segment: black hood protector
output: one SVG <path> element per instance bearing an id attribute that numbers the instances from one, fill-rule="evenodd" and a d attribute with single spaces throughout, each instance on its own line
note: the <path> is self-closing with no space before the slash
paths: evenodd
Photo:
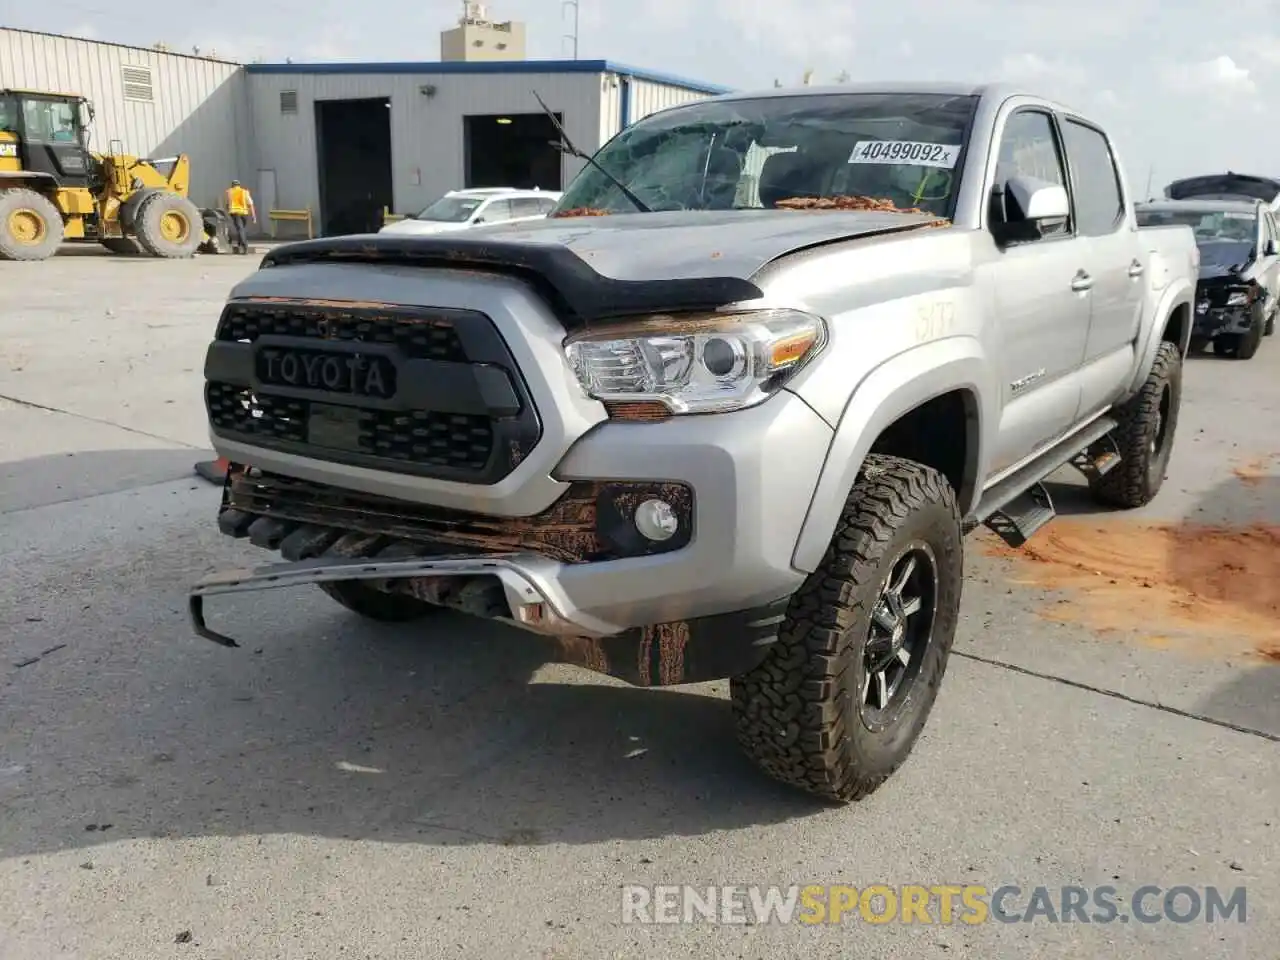
<path id="1" fill-rule="evenodd" d="M 315 239 L 281 245 L 263 256 L 262 268 L 321 262 L 397 264 L 439 268 L 491 270 L 525 279 L 550 303 L 568 329 L 579 329 L 595 322 L 663 312 L 710 310 L 763 296 L 753 279 L 760 269 L 780 257 L 827 243 L 918 229 L 939 221 L 928 215 L 869 212 L 819 212 L 744 210 L 610 215 L 606 217 L 550 219 L 424 236 L 377 234 Z"/>

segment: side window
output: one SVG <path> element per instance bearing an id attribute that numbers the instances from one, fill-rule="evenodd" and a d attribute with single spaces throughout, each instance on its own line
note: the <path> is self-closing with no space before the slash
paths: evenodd
<path id="1" fill-rule="evenodd" d="M 490 201 L 480 209 L 479 216 L 485 223 L 491 223 L 509 220 L 512 216 L 510 201 L 503 199 L 495 199 Z"/>
<path id="2" fill-rule="evenodd" d="M 1080 234 L 1087 236 L 1102 236 L 1114 232 L 1122 221 L 1124 212 L 1119 176 L 1110 147 L 1104 135 L 1096 129 L 1079 122 L 1068 119 L 1063 123 L 1064 139 L 1074 181 L 1076 214 Z"/>
<path id="3" fill-rule="evenodd" d="M 1000 187 L 1013 176 L 1030 177 L 1066 187 L 1065 165 L 1050 116 L 1043 111 L 1027 109 L 1018 111 L 1009 117 L 1002 132 L 996 170 L 996 186 Z M 1070 235 L 1072 229 L 1071 218 L 1043 232 L 1046 237 Z"/>
<path id="4" fill-rule="evenodd" d="M 540 202 L 538 198 L 513 198 L 510 202 L 513 217 L 518 218 L 537 216 L 543 212 L 540 206 Z"/>
<path id="5" fill-rule="evenodd" d="M 75 125 L 75 109 L 72 104 L 65 102 L 55 102 L 30 99 L 23 102 L 24 122 L 27 138 L 34 142 L 71 142 L 76 140 Z"/>
<path id="6" fill-rule="evenodd" d="M 15 104 L 13 99 L 9 97 L 0 96 L 0 131 L 13 132 L 17 132 L 17 114 Z"/>
<path id="7" fill-rule="evenodd" d="M 542 197 L 535 201 L 538 208 L 538 213 L 543 214 L 549 214 L 555 208 L 556 200 L 546 197 Z"/>

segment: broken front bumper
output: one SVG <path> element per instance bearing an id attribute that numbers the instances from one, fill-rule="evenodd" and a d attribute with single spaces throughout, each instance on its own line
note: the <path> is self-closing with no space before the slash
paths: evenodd
<path id="1" fill-rule="evenodd" d="M 1242 334 L 1248 332 L 1255 321 L 1255 313 L 1251 306 L 1211 307 L 1202 301 L 1197 307 L 1192 332 L 1192 336 L 1208 338 L 1226 334 Z"/>
<path id="2" fill-rule="evenodd" d="M 568 602 L 555 587 L 554 570 L 560 564 L 530 555 L 489 555 L 397 560 L 340 559 L 320 558 L 228 571 L 206 577 L 191 588 L 188 609 L 197 635 L 228 647 L 240 646 L 233 638 L 209 628 L 204 615 L 204 597 L 336 581 L 373 580 L 426 600 L 467 613 L 509 623 L 554 640 L 550 657 L 557 662 L 572 664 L 640 686 L 662 686 L 720 679 L 744 673 L 763 661 L 784 622 L 788 598 L 735 613 L 651 625 L 614 632 L 616 628 L 578 613 L 572 623 L 559 613 Z"/>

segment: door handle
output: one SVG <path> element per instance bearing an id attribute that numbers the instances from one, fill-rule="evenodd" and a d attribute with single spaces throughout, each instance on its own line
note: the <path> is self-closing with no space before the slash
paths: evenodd
<path id="1" fill-rule="evenodd" d="M 1144 266 L 1139 261 L 1134 260 L 1128 269 L 1128 276 L 1132 278 L 1138 278 L 1144 273 Z"/>
<path id="2" fill-rule="evenodd" d="M 1071 285 L 1071 289 L 1076 292 L 1081 292 L 1089 290 L 1093 285 L 1093 279 L 1087 272 L 1080 270 L 1073 279 Z"/>

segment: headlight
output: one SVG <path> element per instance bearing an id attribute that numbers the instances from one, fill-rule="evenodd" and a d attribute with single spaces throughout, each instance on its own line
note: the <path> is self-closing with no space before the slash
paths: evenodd
<path id="1" fill-rule="evenodd" d="M 606 333 L 577 335 L 566 340 L 566 355 L 582 387 L 592 397 L 605 402 L 660 403 L 676 414 L 723 412 L 751 407 L 765 400 L 826 344 L 827 330 L 822 318 L 792 310 L 760 310 L 746 313 L 647 318 L 631 326 L 615 328 Z"/>
<path id="2" fill-rule="evenodd" d="M 1230 293 L 1227 299 L 1226 306 L 1231 307 L 1248 306 L 1252 298 L 1249 291 L 1238 291 Z"/>

